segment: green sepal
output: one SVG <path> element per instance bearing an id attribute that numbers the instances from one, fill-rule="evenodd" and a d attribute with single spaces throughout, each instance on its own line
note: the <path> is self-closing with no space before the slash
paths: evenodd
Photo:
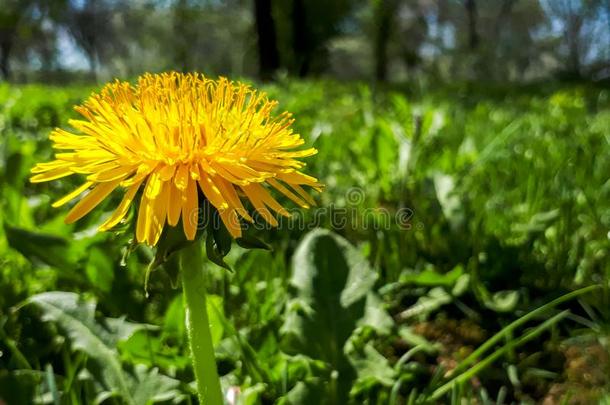
<path id="1" fill-rule="evenodd" d="M 194 241 L 187 240 L 180 221 L 176 226 L 167 226 L 165 227 L 157 245 L 154 257 L 147 268 L 145 278 L 145 291 L 148 296 L 148 285 L 150 274 L 161 266 L 170 279 L 171 284 L 174 289 L 180 286 L 180 276 L 177 263 L 173 263 L 178 259 L 175 253 L 189 245 L 198 241 L 204 232 L 198 231 Z"/>
<path id="2" fill-rule="evenodd" d="M 232 237 L 222 221 L 216 210 L 213 211 L 214 218 L 212 223 L 208 230 L 208 236 L 211 232 L 212 235 L 219 254 L 224 257 L 230 252 L 232 245 Z"/>
<path id="3" fill-rule="evenodd" d="M 265 250 L 272 251 L 272 247 L 265 242 L 255 236 L 243 233 L 241 237 L 236 239 L 236 243 L 241 247 L 247 249 L 260 249 Z"/>
<path id="4" fill-rule="evenodd" d="M 206 240 L 206 252 L 208 259 L 219 266 L 224 268 L 232 272 L 233 271 L 229 265 L 224 261 L 224 257 L 230 252 L 232 245 L 233 239 L 229 232 L 222 221 L 217 211 L 214 207 L 210 206 L 209 217 L 211 219 L 206 228 L 207 233 Z"/>
<path id="5" fill-rule="evenodd" d="M 209 260 L 217 265 L 226 269 L 230 271 L 233 271 L 229 265 L 224 261 L 224 256 L 219 248 L 214 233 L 209 231 L 206 238 L 206 253 Z"/>

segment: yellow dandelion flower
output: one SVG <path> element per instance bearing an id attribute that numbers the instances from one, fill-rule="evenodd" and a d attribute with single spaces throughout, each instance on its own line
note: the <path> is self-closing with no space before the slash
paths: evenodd
<path id="1" fill-rule="evenodd" d="M 301 172 L 305 164 L 297 159 L 313 155 L 317 152 L 314 148 L 294 150 L 305 142 L 289 128 L 293 120 L 287 111 L 274 117 L 271 113 L 278 103 L 267 99 L 266 93 L 258 92 L 247 85 L 225 79 L 212 80 L 198 74 L 165 73 L 156 75 L 146 74 L 139 78 L 135 86 L 118 80 L 105 86 L 99 94 L 94 94 L 81 106 L 75 108 L 85 119 L 68 121 L 78 134 L 55 128 L 50 136 L 56 153 L 53 161 L 36 165 L 32 170 L 34 183 L 58 179 L 74 174 L 86 175 L 86 181 L 82 185 L 52 205 L 58 207 L 87 192 L 67 214 L 65 221 L 71 223 L 83 217 L 118 188 L 125 195 L 112 215 L 100 226 L 100 230 L 108 230 L 121 222 L 141 188 L 136 228 L 137 241 L 156 245 L 166 223 L 174 227 L 181 219 L 186 239 L 193 240 L 197 231 L 199 200 L 199 190 L 218 211 L 223 222 L 234 238 L 241 235 L 240 218 L 253 221 L 241 200 L 248 200 L 268 223 L 278 225 L 271 211 L 288 216 L 287 211 L 268 191 L 273 188 L 305 209 L 314 202 L 302 186 L 309 186 L 319 191 L 321 186 L 316 179 Z"/>

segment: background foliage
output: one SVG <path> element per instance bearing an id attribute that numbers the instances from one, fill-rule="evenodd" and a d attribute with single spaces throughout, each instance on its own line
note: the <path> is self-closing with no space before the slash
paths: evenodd
<path id="1" fill-rule="evenodd" d="M 608 77 L 610 66 L 610 1 L 601 0 L 216 0 L 1 0 L 0 5 L 0 74 L 4 79 L 72 82 L 76 80 L 109 80 L 115 77 L 135 76 L 143 71 L 198 70 L 211 74 L 258 76 L 267 79 L 280 76 L 330 76 L 342 79 L 374 79 L 379 81 L 479 79 L 518 82 L 551 77 L 600 79 Z"/>
<path id="2" fill-rule="evenodd" d="M 64 225 L 65 209 L 53 209 L 50 203 L 74 188 L 77 178 L 35 185 L 28 182 L 31 166 L 52 156 L 48 133 L 76 116 L 73 108 L 108 79 L 133 78 L 145 71 L 177 70 L 244 78 L 267 92 L 296 117 L 295 130 L 320 151 L 307 168 L 327 185 L 315 209 L 300 213 L 294 221 L 257 234 L 273 250 L 220 249 L 231 271 L 212 266 L 206 274 L 210 287 L 208 306 L 220 375 L 230 404 L 375 404 L 474 403 L 575 404 L 610 403 L 610 299 L 608 282 L 610 273 L 610 90 L 608 83 L 610 48 L 610 2 L 603 0 L 227 0 L 0 0 L 0 262 L 0 404 L 102 404 L 193 403 L 196 399 L 185 332 L 182 296 L 168 264 L 153 271 L 145 292 L 144 277 L 155 251 L 133 243 L 129 225 L 103 234 L 95 230 L 120 200 L 118 195 L 75 224 Z"/>
<path id="3" fill-rule="evenodd" d="M 234 273 L 219 268 L 209 271 L 212 296 L 209 306 L 224 385 L 240 391 L 243 403 L 344 403 L 348 402 L 395 403 L 456 400 L 541 402 L 572 398 L 579 404 L 601 398 L 608 385 L 608 229 L 610 218 L 607 174 L 610 169 L 607 132 L 610 115 L 608 90 L 590 86 L 479 88 L 469 85 L 432 88 L 423 95 L 398 89 L 372 92 L 367 85 L 288 80 L 266 86 L 266 90 L 299 118 L 295 126 L 320 152 L 308 169 L 318 174 L 328 189 L 319 196 L 320 208 L 307 212 L 300 222 L 260 234 L 274 251 L 246 250 L 234 246 L 226 258 Z M 147 299 L 143 285 L 144 271 L 154 252 L 143 246 L 131 246 L 129 232 L 95 233 L 96 227 L 119 201 L 112 201 L 75 225 L 63 225 L 63 211 L 50 208 L 50 202 L 72 189 L 69 181 L 32 185 L 27 180 L 32 163 L 49 158 L 48 131 L 74 115 L 70 107 L 89 93 L 90 87 L 2 86 L 2 177 L 0 395 L 7 403 L 192 402 L 193 388 L 185 335 L 180 291 L 163 270 L 152 273 Z M 497 340 L 487 340 L 514 320 L 573 289 L 594 284 L 605 286 L 567 303 L 528 319 L 524 325 L 503 331 Z M 490 353 L 476 353 L 486 372 L 467 376 L 453 390 L 436 392 L 452 377 L 449 370 L 468 371 L 468 354 L 488 341 Z M 311 230 L 316 225 L 333 231 Z"/>

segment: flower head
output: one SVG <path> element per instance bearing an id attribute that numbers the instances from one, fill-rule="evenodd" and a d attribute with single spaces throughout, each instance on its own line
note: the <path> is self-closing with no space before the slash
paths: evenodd
<path id="1" fill-rule="evenodd" d="M 298 158 L 314 155 L 317 151 L 313 148 L 294 150 L 305 142 L 289 128 L 293 120 L 287 111 L 274 117 L 270 114 L 278 102 L 268 100 L 266 95 L 244 84 L 223 79 L 212 80 L 198 74 L 165 73 L 142 75 L 135 86 L 118 80 L 108 85 L 75 109 L 85 118 L 68 122 L 78 133 L 55 129 L 50 136 L 56 153 L 53 161 L 36 165 L 32 170 L 31 182 L 44 182 L 76 174 L 86 175 L 85 183 L 52 205 L 58 207 L 87 192 L 65 217 L 66 223 L 72 223 L 87 214 L 116 189 L 124 193 L 122 200 L 112 215 L 100 226 L 100 230 L 107 230 L 118 224 L 126 215 L 132 202 L 140 195 L 136 229 L 137 241 L 156 245 L 166 223 L 174 227 L 181 219 L 185 235 L 190 240 L 194 239 L 199 219 L 199 190 L 217 210 L 223 222 L 234 238 L 241 235 L 240 218 L 253 221 L 241 200 L 249 200 L 254 209 L 271 225 L 278 225 L 270 210 L 285 216 L 289 214 L 268 191 L 273 188 L 304 208 L 315 203 L 302 186 L 309 186 L 320 191 L 321 186 L 316 179 L 301 172 L 304 165 Z"/>

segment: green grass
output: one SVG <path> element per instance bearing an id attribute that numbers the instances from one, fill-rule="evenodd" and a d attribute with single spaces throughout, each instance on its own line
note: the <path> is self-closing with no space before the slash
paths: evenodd
<path id="1" fill-rule="evenodd" d="M 303 213 L 302 224 L 258 234 L 273 250 L 247 250 L 234 245 L 224 259 L 234 272 L 216 268 L 207 274 L 210 295 L 208 309 L 224 388 L 239 386 L 245 404 L 371 403 L 386 404 L 475 401 L 479 403 L 535 403 L 552 396 L 587 403 L 609 398 L 610 274 L 610 90 L 589 85 L 554 85 L 509 89 L 462 84 L 418 91 L 400 87 L 373 90 L 362 84 L 344 84 L 328 81 L 285 81 L 265 87 L 297 119 L 295 127 L 320 153 L 307 161 L 308 170 L 327 185 L 316 209 Z M 32 185 L 27 181 L 31 166 L 52 156 L 47 135 L 53 126 L 65 126 L 75 115 L 71 107 L 85 98 L 94 88 L 1 85 L 0 90 L 0 220 L 0 398 L 10 404 L 43 403 L 193 403 L 196 397 L 187 346 L 181 291 L 163 266 L 151 273 L 146 297 L 143 278 L 155 252 L 144 246 L 132 246 L 129 227 L 100 235 L 94 229 L 119 201 L 118 195 L 73 226 L 63 224 L 64 209 L 53 209 L 49 204 L 77 184 L 71 180 Z"/>

